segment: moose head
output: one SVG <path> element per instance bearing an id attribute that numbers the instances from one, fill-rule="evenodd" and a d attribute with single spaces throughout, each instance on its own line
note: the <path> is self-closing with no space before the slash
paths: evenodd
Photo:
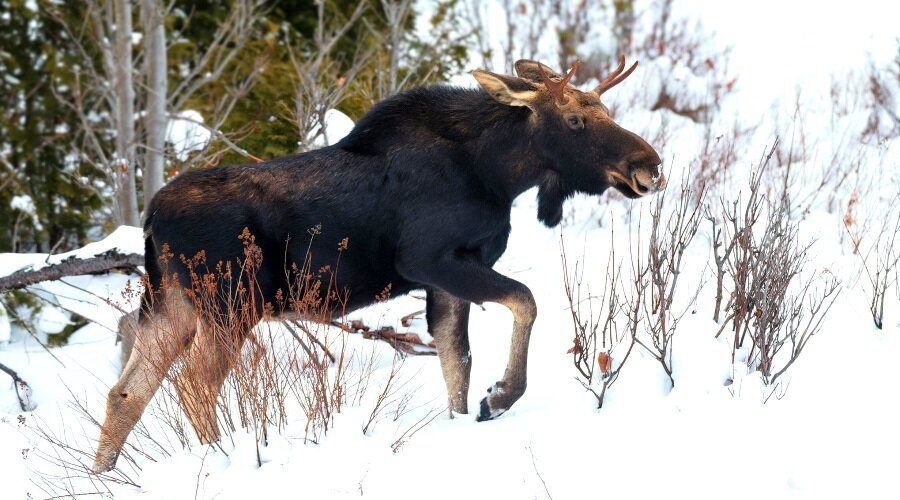
<path id="1" fill-rule="evenodd" d="M 623 56 L 617 68 L 591 91 L 581 91 L 568 84 L 580 66 L 578 60 L 564 77 L 538 62 L 529 60 L 519 60 L 515 65 L 517 76 L 503 75 L 481 70 L 474 71 L 473 75 L 480 84 L 496 101 L 511 106 L 525 107 L 531 111 L 530 121 L 533 128 L 540 131 L 535 148 L 551 167 L 540 183 L 539 202 L 539 218 L 550 227 L 558 224 L 562 216 L 562 202 L 575 192 L 599 194 L 612 186 L 629 198 L 637 198 L 657 192 L 666 186 L 666 180 L 660 169 L 661 160 L 656 151 L 642 138 L 618 125 L 611 117 L 608 109 L 601 100 L 602 95 L 625 79 L 636 69 L 636 62 L 625 72 L 625 60 Z"/>

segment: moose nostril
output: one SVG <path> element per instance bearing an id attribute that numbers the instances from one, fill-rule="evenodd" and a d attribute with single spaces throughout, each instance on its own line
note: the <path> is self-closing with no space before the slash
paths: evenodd
<path id="1" fill-rule="evenodd" d="M 645 194 L 649 192 L 653 184 L 649 186 L 642 182 L 640 176 L 636 175 L 632 175 L 632 179 L 633 183 L 635 189 L 638 194 Z"/>
<path id="2" fill-rule="evenodd" d="M 658 190 L 660 190 L 664 189 L 667 185 L 667 178 L 661 172 L 658 176 L 653 179 L 654 184 Z"/>

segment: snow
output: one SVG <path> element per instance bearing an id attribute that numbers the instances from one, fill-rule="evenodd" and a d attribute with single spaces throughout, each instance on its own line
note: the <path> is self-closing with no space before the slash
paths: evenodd
<path id="1" fill-rule="evenodd" d="M 203 126 L 204 120 L 201 114 L 194 110 L 185 110 L 174 114 L 169 119 L 166 134 L 166 141 L 171 145 L 178 160 L 186 161 L 192 152 L 203 150 L 210 141 L 212 134 L 207 128 Z"/>
<path id="2" fill-rule="evenodd" d="M 309 137 L 314 138 L 312 145 L 317 148 L 331 145 L 338 142 L 351 132 L 354 126 L 354 121 L 341 111 L 334 109 L 330 109 L 326 111 L 324 118 L 325 126 L 325 131 L 320 134 L 320 127 L 318 124 L 311 129 L 309 133 Z"/>
<path id="3" fill-rule="evenodd" d="M 40 331 L 50 335 L 59 333 L 67 326 L 71 323 L 70 318 L 62 311 L 54 307 L 46 307 L 41 309 L 35 322 L 35 327 Z"/>
<path id="4" fill-rule="evenodd" d="M 10 202 L 10 206 L 13 210 L 17 210 L 29 216 L 32 220 L 36 230 L 41 230 L 43 227 L 39 220 L 33 199 L 28 194 L 21 194 L 13 197 Z"/>
<path id="5" fill-rule="evenodd" d="M 812 243 L 806 274 L 826 270 L 842 281 L 842 292 L 822 327 L 782 383 L 772 388 L 745 365 L 746 350 L 732 354 L 727 332 L 716 338 L 719 325 L 712 320 L 710 232 L 705 222 L 687 252 L 674 308 L 685 312 L 673 338 L 672 385 L 656 360 L 636 346 L 600 409 L 578 382 L 571 360 L 572 320 L 564 294 L 559 249 L 562 240 L 572 266 L 577 259 L 594 294 L 601 290 L 611 250 L 627 271 L 633 255 L 646 244 L 647 209 L 656 201 L 577 196 L 567 204 L 563 227 L 550 231 L 536 222 L 534 190 L 515 201 L 509 249 L 495 268 L 529 286 L 540 308 L 529 355 L 529 385 L 524 397 L 498 420 L 476 424 L 472 415 L 449 418 L 441 370 L 435 357 L 410 357 L 399 368 L 407 412 L 395 419 L 401 403 L 395 398 L 365 435 L 361 432 L 392 369 L 393 350 L 353 334 L 346 337 L 348 352 L 354 354 L 349 377 L 361 376 L 367 359 L 372 361 L 366 392 L 335 415 L 333 427 L 315 443 L 303 442 L 306 420 L 294 407 L 284 428 L 269 427 L 266 445 L 260 445 L 253 428 L 237 430 L 217 448 L 200 445 L 192 433 L 185 448 L 164 419 L 167 398 L 158 395 L 142 420 L 155 440 L 132 436 L 148 456 L 135 455 L 137 466 L 120 459 L 119 468 L 140 487 L 105 482 L 114 498 L 324 498 L 626 498 L 900 498 L 896 474 L 900 461 L 900 395 L 896 389 L 896 353 L 900 351 L 900 293 L 888 289 L 883 330 L 875 329 L 869 313 L 869 287 L 860 255 L 854 255 L 843 222 L 851 192 L 859 193 L 855 216 L 877 228 L 897 215 L 899 139 L 864 146 L 857 137 L 866 124 L 866 111 L 852 107 L 845 113 L 832 107 L 832 81 L 852 83 L 848 72 L 861 75 L 870 64 L 885 68 L 898 53 L 895 24 L 900 8 L 868 0 L 836 8 L 816 2 L 758 2 L 746 5 L 708 0 L 676 0 L 674 15 L 697 15 L 722 47 L 732 47 L 730 66 L 739 84 L 709 128 L 724 137 L 735 124 L 752 129 L 738 144 L 739 157 L 721 192 L 736 198 L 764 149 L 780 134 L 782 146 L 791 145 L 791 132 L 803 137 L 806 155 L 797 154 L 795 190 L 811 197 L 805 212 L 796 214 L 802 241 Z M 120 311 L 135 308 L 134 298 L 121 295 L 129 277 L 115 274 L 39 284 L 36 294 L 93 321 L 73 335 L 67 346 L 47 352 L 30 335 L 16 335 L 0 305 L 0 363 L 15 369 L 31 386 L 35 412 L 20 412 L 13 387 L 0 373 L 0 472 L 4 498 L 47 497 L 66 491 L 94 492 L 97 484 L 75 476 L 50 488 L 56 475 L 79 476 L 53 462 L 60 450 L 38 435 L 43 428 L 86 453 L 72 458 L 90 464 L 98 430 L 71 406 L 77 398 L 94 418 L 102 418 L 106 393 L 121 369 L 115 338 Z M 491 303 L 472 308 L 470 326 L 473 365 L 469 404 L 472 410 L 506 367 L 512 317 L 507 309 Z M 676 194 L 681 177 L 690 177 L 704 137 L 703 127 L 677 116 L 619 106 L 617 121 L 647 138 L 665 126 L 669 135 L 663 155 L 670 181 L 666 196 Z M 642 61 L 636 74 L 609 94 L 611 108 L 643 93 L 653 95 L 670 77 L 688 81 L 690 98 L 703 99 L 706 83 L 672 60 Z M 144 250 L 140 228 L 119 228 L 104 240 L 60 256 L 0 254 L 0 276 L 74 256 L 90 256 L 115 248 L 128 253 Z M 404 328 L 399 318 L 424 307 L 420 299 L 410 295 L 353 313 L 367 325 L 389 325 L 430 338 L 421 319 Z M 839 190 L 818 192 L 819 179 L 827 174 L 833 160 L 859 159 L 858 171 Z M 331 144 L 353 125 L 335 112 L 327 122 Z M 46 312 L 37 325 L 50 334 L 66 315 Z M 270 349 L 292 349 L 292 340 L 276 325 L 268 325 L 280 343 Z M 614 365 L 624 356 L 620 345 L 610 348 Z M 180 120 L 184 129 L 169 138 L 188 137 L 188 121 Z"/>
<path id="6" fill-rule="evenodd" d="M 35 215 L 36 211 L 34 203 L 31 197 L 26 194 L 21 195 L 17 195 L 12 198 L 10 203 L 11 209 L 18 210 L 30 215 Z"/>
<path id="7" fill-rule="evenodd" d="M 0 302 L 0 344 L 10 341 L 11 331 L 11 326 L 9 320 L 9 316 L 6 310 L 4 305 Z"/>

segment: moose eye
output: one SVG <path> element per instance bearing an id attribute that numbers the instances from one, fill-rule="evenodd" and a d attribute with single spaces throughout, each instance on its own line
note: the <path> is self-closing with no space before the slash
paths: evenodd
<path id="1" fill-rule="evenodd" d="M 584 124 L 581 117 L 576 115 L 571 115 L 566 118 L 567 125 L 568 125 L 570 129 L 577 130 L 584 128 Z"/>

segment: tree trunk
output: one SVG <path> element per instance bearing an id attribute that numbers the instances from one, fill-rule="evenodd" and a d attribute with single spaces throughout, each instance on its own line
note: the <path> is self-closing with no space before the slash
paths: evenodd
<path id="1" fill-rule="evenodd" d="M 165 30 L 162 18 L 161 6 L 159 0 L 141 0 L 141 16 L 144 35 L 144 54 L 146 69 L 147 95 L 146 124 L 146 150 L 143 168 L 143 192 L 145 210 L 156 192 L 160 190 L 163 184 L 164 156 L 166 125 L 167 75 L 167 58 L 165 40 Z"/>
<path id="2" fill-rule="evenodd" d="M 135 175 L 134 120 L 134 90 L 132 76 L 133 63 L 132 58 L 132 11 L 131 0 L 114 0 L 116 26 L 114 60 L 115 66 L 116 116 L 116 159 L 114 164 L 117 194 L 117 223 L 136 226 L 140 224 L 137 200 Z"/>

